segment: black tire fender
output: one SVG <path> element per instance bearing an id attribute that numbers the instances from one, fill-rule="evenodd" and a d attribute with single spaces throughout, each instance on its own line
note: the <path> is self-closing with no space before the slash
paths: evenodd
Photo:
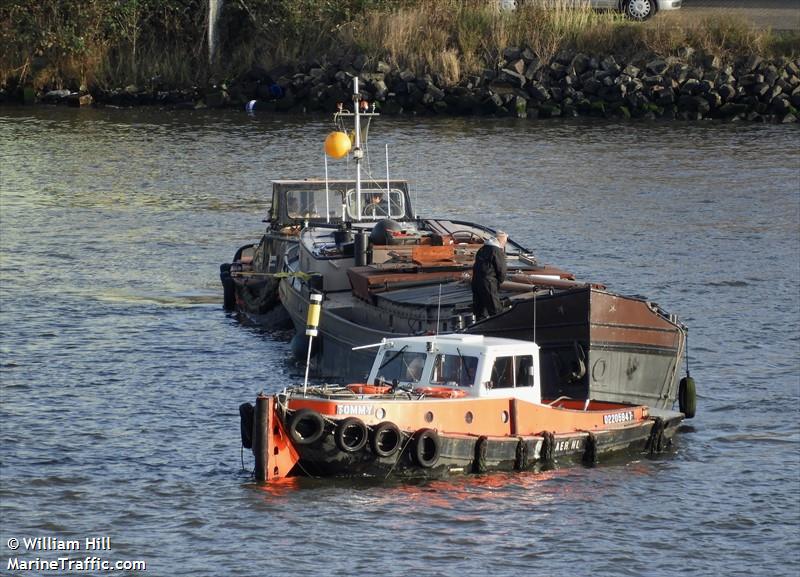
<path id="1" fill-rule="evenodd" d="M 239 408 L 240 416 L 240 427 L 242 446 L 247 449 L 252 449 L 254 418 L 254 406 L 250 403 L 242 403 Z"/>
<path id="2" fill-rule="evenodd" d="M 356 417 L 347 417 L 339 422 L 336 427 L 334 435 L 336 444 L 342 452 L 353 453 L 359 451 L 367 444 L 368 438 L 368 430 L 364 422 Z"/>
<path id="3" fill-rule="evenodd" d="M 236 302 L 234 282 L 230 273 L 231 263 L 226 263 L 221 265 L 220 266 L 220 279 L 223 286 L 223 308 L 229 311 L 235 309 Z"/>
<path id="4" fill-rule="evenodd" d="M 380 457 L 389 457 L 395 454 L 402 444 L 402 434 L 398 426 L 393 423 L 385 420 L 374 427 L 370 440 L 370 447 L 375 454 Z"/>
<path id="5" fill-rule="evenodd" d="M 436 431 L 429 428 L 424 428 L 417 431 L 414 436 L 412 450 L 412 454 L 416 463 L 421 467 L 428 468 L 435 466 L 439 459 L 440 455 L 440 440 Z"/>
<path id="6" fill-rule="evenodd" d="M 311 444 L 319 440 L 323 435 L 325 428 L 325 424 L 324 420 L 320 414 L 314 410 L 305 408 L 297 411 L 292 417 L 289 429 L 289 435 L 293 443 L 300 445 L 306 445 Z"/>
<path id="7" fill-rule="evenodd" d="M 680 412 L 684 413 L 686 418 L 693 418 L 696 413 L 696 387 L 694 379 L 688 376 L 681 379 L 679 386 L 679 392 L 678 396 Z"/>

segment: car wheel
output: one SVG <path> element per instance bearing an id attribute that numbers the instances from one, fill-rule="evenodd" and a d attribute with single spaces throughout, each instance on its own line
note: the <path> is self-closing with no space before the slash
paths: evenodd
<path id="1" fill-rule="evenodd" d="M 655 5 L 654 0 L 626 0 L 624 3 L 624 12 L 626 16 L 633 20 L 642 21 L 649 19 L 655 11 Z"/>

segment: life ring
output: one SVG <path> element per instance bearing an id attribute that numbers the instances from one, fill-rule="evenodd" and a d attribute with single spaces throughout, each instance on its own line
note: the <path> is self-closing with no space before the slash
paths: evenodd
<path id="1" fill-rule="evenodd" d="M 417 431 L 414 436 L 412 451 L 413 456 L 418 465 L 424 468 L 431 468 L 438 462 L 440 454 L 440 441 L 438 435 L 435 430 L 428 428 L 424 428 Z"/>
<path id="2" fill-rule="evenodd" d="M 696 387 L 694 379 L 688 376 L 681 379 L 679 386 L 679 393 L 678 397 L 679 403 L 679 410 L 684 414 L 686 418 L 694 418 L 696 411 Z"/>
<path id="3" fill-rule="evenodd" d="M 447 387 L 421 387 L 413 389 L 414 394 L 435 398 L 464 398 L 468 393 L 463 389 L 459 389 Z"/>
<path id="4" fill-rule="evenodd" d="M 368 440 L 368 431 L 366 426 L 361 420 L 356 417 L 348 417 L 339 422 L 335 430 L 334 436 L 337 446 L 343 451 L 349 453 L 353 453 L 362 449 L 366 444 Z"/>
<path id="5" fill-rule="evenodd" d="M 393 423 L 385 420 L 374 427 L 370 441 L 370 447 L 375 454 L 380 457 L 389 457 L 396 453 L 401 446 L 402 438 L 402 434 L 398 426 Z"/>
<path id="6" fill-rule="evenodd" d="M 350 384 L 345 388 L 356 394 L 368 395 L 377 394 L 386 394 L 391 391 L 392 387 L 388 385 L 380 385 L 358 384 Z"/>
<path id="7" fill-rule="evenodd" d="M 292 418 L 289 430 L 289 435 L 292 441 L 298 445 L 306 445 L 311 444 L 319 440 L 322 436 L 324 432 L 324 420 L 320 414 L 312 409 L 305 408 L 297 411 Z"/>

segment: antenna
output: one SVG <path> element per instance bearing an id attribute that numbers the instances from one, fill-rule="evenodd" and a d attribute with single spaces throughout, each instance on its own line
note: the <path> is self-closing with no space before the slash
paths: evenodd
<path id="1" fill-rule="evenodd" d="M 435 331 L 434 338 L 434 342 L 439 331 L 441 303 L 442 286 L 441 282 L 438 286 L 438 291 L 437 314 L 437 318 Z"/>
<path id="2" fill-rule="evenodd" d="M 385 152 L 386 174 L 386 207 L 387 217 L 391 219 L 391 192 L 389 172 L 389 163 L 388 142 L 385 146 Z"/>
<path id="3" fill-rule="evenodd" d="M 363 152 L 361 148 L 360 104 L 359 87 L 359 80 L 357 76 L 353 78 L 353 98 L 354 108 L 355 146 L 353 153 L 353 157 L 356 163 L 356 198 L 357 220 L 361 221 L 361 160 L 363 156 Z"/>
<path id="4" fill-rule="evenodd" d="M 533 342 L 538 345 L 536 338 L 536 285 L 532 285 L 533 297 Z"/>
<path id="5" fill-rule="evenodd" d="M 328 171 L 327 154 L 324 154 L 325 177 L 326 207 L 326 223 L 330 222 L 329 197 L 329 182 Z"/>

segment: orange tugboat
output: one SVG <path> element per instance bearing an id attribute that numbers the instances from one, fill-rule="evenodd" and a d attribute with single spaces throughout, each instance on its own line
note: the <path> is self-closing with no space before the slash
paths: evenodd
<path id="1" fill-rule="evenodd" d="M 306 384 L 287 388 L 274 396 L 259 395 L 255 406 L 245 402 L 240 408 L 243 446 L 254 451 L 256 480 L 267 481 L 293 476 L 403 478 L 440 478 L 467 473 L 524 470 L 576 461 L 591 464 L 610 452 L 657 453 L 668 447 L 684 415 L 678 412 L 639 405 L 570 398 L 542 399 L 538 347 L 536 342 L 461 334 L 397 338 L 377 344 L 377 353 L 366 383 L 314 386 Z M 313 303 L 309 318 L 318 315 L 318 305 Z"/>

